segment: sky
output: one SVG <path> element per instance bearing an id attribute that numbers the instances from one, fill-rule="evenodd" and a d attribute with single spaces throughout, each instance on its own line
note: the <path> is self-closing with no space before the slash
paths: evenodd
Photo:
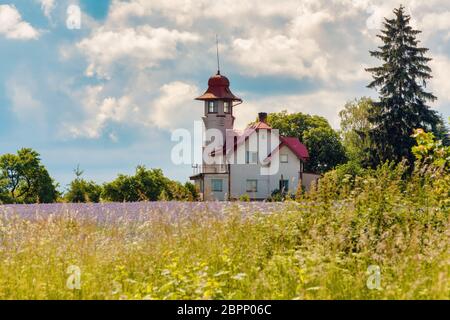
<path id="1" fill-rule="evenodd" d="M 44 164 L 63 190 L 74 177 L 73 169 L 79 165 L 84 172 L 84 177 L 100 183 L 111 180 L 119 173 L 132 174 L 137 165 L 163 169 L 166 176 L 184 182 L 192 172 L 190 165 L 174 165 L 171 160 L 171 151 L 177 142 L 171 140 L 172 131 L 179 128 L 192 129 L 194 120 L 200 120 L 203 111 L 202 103 L 193 99 L 206 90 L 208 78 L 216 72 L 215 38 L 219 36 L 222 73 L 230 79 L 232 91 L 245 101 L 235 109 L 236 128 L 244 128 L 247 123 L 254 120 L 258 112 L 301 112 L 325 116 L 333 127 L 339 128 L 339 112 L 347 102 L 362 96 L 377 97 L 376 91 L 365 88 L 372 78 L 364 69 L 380 63 L 368 54 L 382 43 L 377 37 L 383 18 L 392 16 L 392 10 L 400 5 L 399 1 L 355 0 L 239 0 L 134 0 L 130 1 L 108 0 L 1 0 L 0 6 L 0 154 L 16 152 L 19 148 L 28 147 L 39 151 Z M 428 48 L 434 77 L 427 86 L 439 99 L 431 106 L 448 118 L 450 114 L 450 4 L 448 0 L 403 0 L 414 26 L 424 32 L 419 36 L 422 45 Z"/>

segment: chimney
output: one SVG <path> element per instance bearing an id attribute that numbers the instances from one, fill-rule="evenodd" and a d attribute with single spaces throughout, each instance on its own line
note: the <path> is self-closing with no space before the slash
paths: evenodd
<path id="1" fill-rule="evenodd" d="M 267 118 L 267 114 L 266 112 L 262 112 L 258 114 L 259 122 L 267 123 L 266 122 Z"/>

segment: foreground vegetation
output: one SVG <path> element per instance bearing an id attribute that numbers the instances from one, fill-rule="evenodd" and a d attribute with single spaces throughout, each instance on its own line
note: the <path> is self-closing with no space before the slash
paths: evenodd
<path id="1" fill-rule="evenodd" d="M 143 205 L 138 215 L 129 213 L 125 203 L 120 216 L 114 215 L 109 219 L 81 207 L 53 212 L 44 212 L 23 216 L 20 207 L 14 209 L 18 215 L 6 213 L 0 217 L 0 299 L 284 299 L 450 299 L 450 253 L 449 249 L 450 177 L 449 171 L 450 151 L 432 139 L 432 135 L 419 130 L 415 135 L 420 144 L 413 150 L 419 160 L 413 173 L 409 175 L 407 166 L 386 164 L 376 170 L 364 172 L 361 176 L 344 175 L 338 170 L 327 174 L 314 189 L 297 202 L 287 202 L 278 208 L 269 203 L 253 204 L 237 203 L 223 204 L 168 203 L 164 209 L 161 203 Z M 380 287 L 368 286 L 370 266 L 380 269 Z M 81 283 L 78 288 L 74 279 L 73 271 L 78 269 Z"/>

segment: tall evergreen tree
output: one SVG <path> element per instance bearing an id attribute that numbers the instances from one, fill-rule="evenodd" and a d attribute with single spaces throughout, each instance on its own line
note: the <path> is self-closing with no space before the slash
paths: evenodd
<path id="1" fill-rule="evenodd" d="M 432 102 L 437 99 L 433 94 L 425 90 L 427 81 L 432 78 L 430 68 L 427 64 L 431 59 L 425 56 L 429 49 L 420 47 L 416 36 L 422 31 L 412 29 L 410 25 L 410 16 L 405 14 L 404 7 L 400 7 L 394 10 L 395 17 L 391 19 L 385 19 L 384 28 L 378 36 L 383 42 L 378 51 L 371 51 L 370 55 L 384 61 L 380 67 L 365 69 L 373 75 L 373 80 L 367 87 L 377 89 L 379 93 L 379 101 L 375 102 L 369 117 L 372 127 L 369 133 L 372 144 L 370 165 L 375 166 L 388 160 L 399 161 L 405 158 L 412 164 L 414 159 L 411 149 L 415 142 L 411 136 L 414 129 L 421 128 L 427 131 L 437 132 L 439 128 L 440 118 L 437 113 L 429 108 L 426 102 Z"/>

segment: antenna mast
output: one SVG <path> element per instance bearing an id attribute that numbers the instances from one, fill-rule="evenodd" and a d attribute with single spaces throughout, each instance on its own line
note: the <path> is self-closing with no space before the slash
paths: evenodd
<path id="1" fill-rule="evenodd" d="M 220 75 L 220 66 L 219 51 L 219 45 L 218 36 L 216 33 L 216 44 L 217 60 L 217 67 L 218 69 L 217 74 Z"/>

